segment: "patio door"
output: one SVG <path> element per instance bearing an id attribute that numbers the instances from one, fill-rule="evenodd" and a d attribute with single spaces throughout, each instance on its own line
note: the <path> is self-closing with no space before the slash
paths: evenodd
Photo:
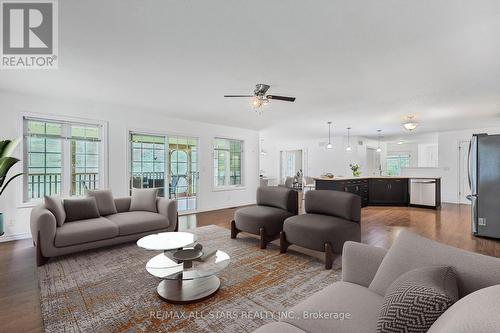
<path id="1" fill-rule="evenodd" d="M 198 139 L 193 137 L 158 135 L 152 135 L 140 133 L 130 133 L 131 145 L 131 169 L 130 188 L 159 188 L 158 195 L 163 196 L 178 200 L 178 212 L 192 211 L 197 209 L 197 198 L 199 174 L 198 171 Z"/>

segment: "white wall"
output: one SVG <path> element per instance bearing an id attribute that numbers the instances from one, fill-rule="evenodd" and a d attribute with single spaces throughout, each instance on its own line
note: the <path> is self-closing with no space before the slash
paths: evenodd
<path id="1" fill-rule="evenodd" d="M 194 136 L 199 138 L 200 148 L 200 179 L 198 208 L 202 211 L 255 203 L 255 192 L 258 185 L 259 162 L 258 157 L 259 136 L 257 131 L 229 127 L 170 118 L 163 116 L 160 111 L 145 110 L 138 108 L 84 101 L 75 101 L 47 99 L 37 96 L 18 94 L 0 91 L 0 111 L 1 117 L 0 128 L 1 138 L 14 138 L 21 135 L 20 131 L 21 115 L 25 112 L 108 121 L 109 174 L 108 183 L 115 196 L 124 196 L 128 194 L 128 129 Z M 214 191 L 212 187 L 213 169 L 212 143 L 215 136 L 239 139 L 244 140 L 244 162 L 245 188 L 231 191 Z M 2 241 L 26 237 L 29 235 L 29 218 L 30 208 L 22 204 L 21 179 L 11 184 L 0 199 L 0 211 L 4 213 L 5 227 L 5 234 L 0 240 Z M 21 148 L 16 151 L 17 157 L 21 157 Z M 17 170 L 23 170 L 19 162 Z"/>

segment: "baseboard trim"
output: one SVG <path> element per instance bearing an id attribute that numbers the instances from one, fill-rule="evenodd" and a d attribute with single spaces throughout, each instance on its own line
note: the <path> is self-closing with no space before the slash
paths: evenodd
<path id="1" fill-rule="evenodd" d="M 30 233 L 28 232 L 29 233 L 24 233 L 8 235 L 0 236 L 0 243 L 5 242 L 17 240 L 28 239 L 32 238 Z"/>

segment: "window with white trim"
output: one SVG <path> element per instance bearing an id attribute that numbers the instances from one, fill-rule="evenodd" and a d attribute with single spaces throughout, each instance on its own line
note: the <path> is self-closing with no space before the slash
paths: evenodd
<path id="1" fill-rule="evenodd" d="M 230 139 L 219 138 L 215 138 L 214 149 L 213 156 L 214 154 L 214 188 L 236 187 L 243 186 L 243 165 L 242 161 L 243 153 L 243 141 Z"/>
<path id="2" fill-rule="evenodd" d="M 388 152 L 386 159 L 387 175 L 392 176 L 397 176 L 401 175 L 401 169 L 409 167 L 410 165 L 411 154 L 408 152 Z"/>
<path id="3" fill-rule="evenodd" d="M 103 125 L 96 123 L 86 123 L 37 118 L 23 117 L 24 155 L 24 188 L 23 193 L 24 203 L 42 198 L 46 195 L 76 196 L 85 194 L 86 189 L 96 189 L 104 187 L 104 160 L 103 156 L 104 150 L 102 137 L 103 133 Z"/>

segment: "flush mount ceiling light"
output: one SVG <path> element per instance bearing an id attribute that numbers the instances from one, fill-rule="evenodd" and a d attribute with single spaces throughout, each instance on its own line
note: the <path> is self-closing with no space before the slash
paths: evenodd
<path id="1" fill-rule="evenodd" d="M 413 115 L 408 115 L 402 123 L 402 125 L 406 130 L 411 131 L 415 130 L 418 126 L 419 124 Z"/>
<path id="2" fill-rule="evenodd" d="M 379 129 L 377 130 L 378 134 L 378 148 L 375 150 L 379 153 L 383 151 L 382 150 L 380 144 L 381 134 L 380 134 L 382 130 Z"/>
<path id="3" fill-rule="evenodd" d="M 401 140 L 396 143 L 399 145 L 403 145 L 405 142 L 402 140 Z"/>
<path id="4" fill-rule="evenodd" d="M 348 127 L 347 130 L 347 142 L 348 140 L 347 144 L 346 151 L 351 151 L 352 149 L 351 145 L 350 144 L 350 133 L 351 127 Z"/>
<path id="5" fill-rule="evenodd" d="M 326 149 L 332 149 L 333 147 L 331 143 L 331 126 L 332 122 L 330 120 L 328 123 L 328 130 L 329 128 L 328 137 L 328 143 L 326 147 L 328 148 Z"/>

